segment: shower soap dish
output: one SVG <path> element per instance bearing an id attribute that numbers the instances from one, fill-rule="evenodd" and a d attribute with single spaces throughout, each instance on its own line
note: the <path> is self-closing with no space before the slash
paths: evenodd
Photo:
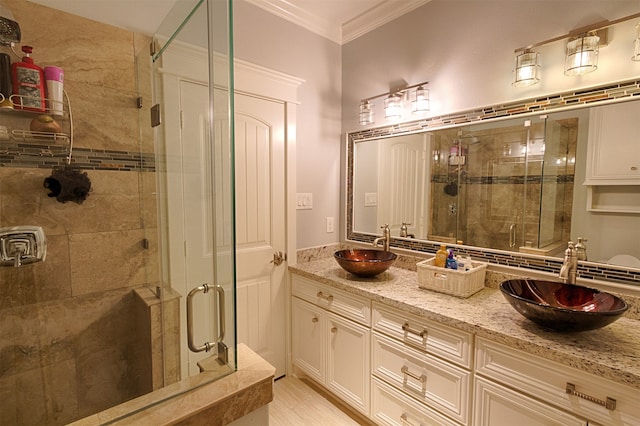
<path id="1" fill-rule="evenodd" d="M 434 266 L 435 257 L 417 263 L 418 282 L 420 288 L 434 291 L 464 298 L 471 296 L 481 290 L 484 286 L 485 275 L 487 267 L 486 263 L 472 261 L 472 267 L 468 271 L 448 269 Z"/>

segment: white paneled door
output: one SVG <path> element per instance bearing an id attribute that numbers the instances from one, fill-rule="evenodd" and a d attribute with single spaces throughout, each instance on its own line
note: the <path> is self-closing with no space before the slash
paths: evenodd
<path id="1" fill-rule="evenodd" d="M 241 94 L 235 94 L 235 156 L 236 250 L 237 327 L 238 341 L 246 344 L 276 368 L 276 378 L 285 374 L 285 281 L 286 262 L 279 263 L 276 253 L 286 254 L 285 209 L 285 107 L 283 103 Z"/>
<path id="2" fill-rule="evenodd" d="M 285 279 L 286 263 L 275 260 L 274 253 L 286 253 L 285 210 L 285 108 L 283 103 L 241 94 L 235 94 L 235 170 L 236 240 L 236 288 L 237 336 L 239 343 L 245 343 L 276 368 L 276 377 L 285 375 Z M 207 159 L 212 158 L 208 146 L 208 86 L 183 81 L 180 86 L 182 99 L 189 100 L 182 104 L 183 157 L 188 164 L 183 164 L 184 184 L 183 190 L 184 204 L 186 266 L 187 282 L 192 283 L 210 282 L 212 274 L 211 230 L 207 228 L 212 223 L 210 178 L 212 171 Z M 211 298 L 197 298 L 196 303 L 207 306 L 195 306 L 195 342 L 205 341 L 216 332 L 211 329 L 212 319 L 206 316 L 215 312 L 210 305 Z M 196 362 L 205 355 L 189 353 L 190 370 L 194 371 Z"/>

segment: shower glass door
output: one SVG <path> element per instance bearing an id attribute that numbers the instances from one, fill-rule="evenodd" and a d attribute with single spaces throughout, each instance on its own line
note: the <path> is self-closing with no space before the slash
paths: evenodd
<path id="1" fill-rule="evenodd" d="M 166 331 L 163 335 L 164 380 L 166 384 L 195 375 L 203 371 L 214 372 L 213 376 L 222 376 L 236 370 L 235 293 L 235 254 L 233 180 L 232 95 L 232 57 L 229 25 L 230 19 L 230 2 L 200 0 L 192 2 L 178 2 L 154 37 L 153 72 L 153 102 L 160 109 L 152 123 L 155 128 L 160 240 L 162 248 L 161 292 L 164 299 L 176 301 L 164 305 L 163 324 Z"/>

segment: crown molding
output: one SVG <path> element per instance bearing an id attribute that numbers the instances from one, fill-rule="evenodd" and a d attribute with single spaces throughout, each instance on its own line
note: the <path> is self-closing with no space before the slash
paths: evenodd
<path id="1" fill-rule="evenodd" d="M 342 45 L 357 38 L 427 3 L 432 0 L 404 0 L 400 2 L 396 0 L 385 0 L 366 12 L 351 20 L 342 24 Z"/>
<path id="2" fill-rule="evenodd" d="M 360 15 L 344 23 L 330 22 L 323 18 L 309 12 L 287 0 L 245 0 L 251 4 L 339 44 L 344 44 L 426 3 L 432 0 L 404 0 L 400 2 L 396 0 L 384 0 Z"/>

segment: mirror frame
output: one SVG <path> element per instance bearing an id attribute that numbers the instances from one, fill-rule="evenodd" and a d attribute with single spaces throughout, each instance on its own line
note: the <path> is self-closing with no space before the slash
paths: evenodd
<path id="1" fill-rule="evenodd" d="M 521 100 L 412 121 L 394 124 L 347 133 L 346 138 L 345 242 L 371 244 L 378 235 L 354 231 L 353 222 L 354 144 L 362 141 L 384 139 L 390 137 L 476 124 L 562 111 L 636 100 L 640 100 L 640 78 L 588 88 Z M 448 244 L 456 249 L 457 253 L 494 264 L 531 269 L 543 272 L 558 274 L 562 265 L 563 259 L 555 257 L 537 255 L 471 246 Z M 640 285 L 640 269 L 579 260 L 578 273 L 579 278 Z M 390 247 L 422 253 L 435 253 L 440 246 L 440 242 L 397 237 L 392 236 Z"/>

